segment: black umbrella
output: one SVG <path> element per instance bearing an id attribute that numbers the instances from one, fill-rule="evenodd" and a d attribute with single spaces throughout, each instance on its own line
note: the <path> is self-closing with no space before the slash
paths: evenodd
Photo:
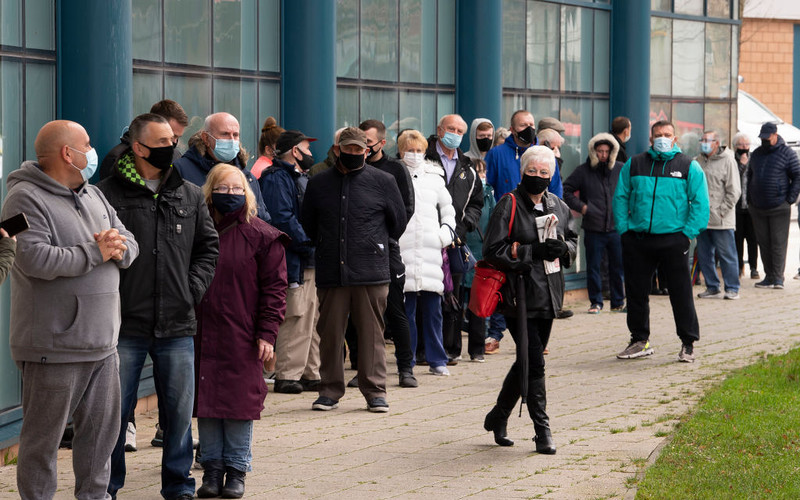
<path id="1" fill-rule="evenodd" d="M 529 366 L 528 349 L 527 310 L 524 277 L 524 273 L 517 274 L 516 299 L 517 327 L 518 332 L 517 349 L 517 359 L 520 369 L 520 387 L 521 395 L 520 418 L 522 414 L 522 407 L 527 403 L 528 381 Z"/>

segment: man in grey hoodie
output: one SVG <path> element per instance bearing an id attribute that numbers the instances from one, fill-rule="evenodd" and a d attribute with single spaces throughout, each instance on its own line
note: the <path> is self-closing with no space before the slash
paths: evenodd
<path id="1" fill-rule="evenodd" d="M 83 127 L 73 122 L 60 120 L 46 123 L 36 136 L 35 147 L 38 162 L 27 161 L 7 178 L 8 193 L 0 215 L 2 220 L 20 213 L 26 214 L 31 228 L 17 236 L 18 253 L 11 272 L 12 289 L 10 323 L 10 344 L 12 357 L 22 372 L 23 386 L 22 402 L 23 419 L 18 460 L 17 483 L 21 499 L 53 498 L 57 486 L 57 453 L 59 441 L 70 414 L 76 431 L 73 443 L 74 495 L 80 499 L 108 498 L 106 491 L 110 468 L 110 456 L 119 431 L 120 391 L 116 348 L 120 322 L 119 269 L 128 267 L 138 255 L 137 244 L 100 191 L 87 182 L 97 167 L 97 156 Z"/>

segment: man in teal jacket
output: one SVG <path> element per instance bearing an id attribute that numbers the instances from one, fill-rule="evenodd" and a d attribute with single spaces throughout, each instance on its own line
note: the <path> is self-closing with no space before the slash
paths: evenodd
<path id="1" fill-rule="evenodd" d="M 613 207 L 616 229 L 622 236 L 625 283 L 628 305 L 627 325 L 631 333 L 631 341 L 627 348 L 616 356 L 621 359 L 631 359 L 651 355 L 655 352 L 650 345 L 649 294 L 652 275 L 658 267 L 666 277 L 677 333 L 682 343 L 678 360 L 685 362 L 694 362 L 693 343 L 699 339 L 699 326 L 694 304 L 688 262 L 689 242 L 706 228 L 709 217 L 709 202 L 705 175 L 698 163 L 682 153 L 677 144 L 674 125 L 667 121 L 658 121 L 651 126 L 651 148 L 644 153 L 631 157 L 622 168 L 613 203 Z"/>

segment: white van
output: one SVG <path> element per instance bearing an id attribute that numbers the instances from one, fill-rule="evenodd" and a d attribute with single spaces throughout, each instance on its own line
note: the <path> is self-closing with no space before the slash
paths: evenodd
<path id="1" fill-rule="evenodd" d="M 738 90 L 738 119 L 737 126 L 739 131 L 745 133 L 751 137 L 751 151 L 760 145 L 760 141 L 758 137 L 762 124 L 766 122 L 773 122 L 777 124 L 777 130 L 779 135 L 784 139 L 785 143 L 795 151 L 800 157 L 800 129 L 790 124 L 785 122 L 759 101 L 745 91 Z"/>

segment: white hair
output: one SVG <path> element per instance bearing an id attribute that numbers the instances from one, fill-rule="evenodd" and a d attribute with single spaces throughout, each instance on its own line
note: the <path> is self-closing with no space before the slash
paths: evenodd
<path id="1" fill-rule="evenodd" d="M 528 148 L 522 156 L 520 160 L 520 174 L 525 176 L 525 171 L 530 163 L 541 164 L 546 164 L 550 172 L 551 178 L 554 172 L 556 160 L 553 152 L 549 147 L 536 145 Z"/>
<path id="2" fill-rule="evenodd" d="M 752 145 L 753 142 L 749 135 L 743 132 L 739 132 L 733 136 L 732 143 L 735 148 L 739 140 L 745 140 L 748 144 Z"/>

